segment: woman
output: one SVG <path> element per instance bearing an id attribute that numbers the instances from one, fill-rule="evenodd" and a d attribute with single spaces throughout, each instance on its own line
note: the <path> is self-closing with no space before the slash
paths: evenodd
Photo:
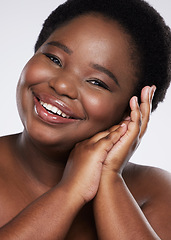
<path id="1" fill-rule="evenodd" d="M 170 79 L 169 70 L 170 50 L 170 32 L 160 17 L 149 5 L 142 1 L 96 1 L 84 1 L 70 0 L 53 12 L 46 21 L 36 44 L 34 55 L 23 69 L 17 88 L 17 101 L 19 113 L 24 126 L 23 133 L 1 138 L 0 150 L 1 154 L 1 224 L 0 235 L 1 239 L 130 239 L 169 239 L 171 234 L 169 227 L 170 217 L 169 211 L 170 191 L 171 186 L 169 174 L 157 169 L 128 164 L 129 159 L 138 145 L 147 127 L 151 106 L 153 111 L 165 95 Z"/>

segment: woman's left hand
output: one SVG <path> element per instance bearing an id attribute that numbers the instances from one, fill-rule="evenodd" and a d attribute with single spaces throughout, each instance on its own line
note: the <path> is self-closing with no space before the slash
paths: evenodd
<path id="1" fill-rule="evenodd" d="M 113 147 L 109 153 L 104 163 L 103 162 L 103 167 L 102 176 L 107 173 L 113 172 L 121 174 L 125 166 L 139 144 L 141 139 L 145 132 L 146 131 L 150 116 L 151 110 L 151 105 L 154 93 L 156 89 L 155 85 L 151 87 L 147 86 L 142 89 L 141 96 L 141 102 L 140 107 L 137 100 L 135 96 L 131 98 L 130 102 L 130 106 L 131 110 L 130 117 L 128 117 L 120 124 L 126 124 L 127 126 L 127 131 Z M 117 126 L 113 126 L 109 131 L 113 131 L 119 127 Z"/>

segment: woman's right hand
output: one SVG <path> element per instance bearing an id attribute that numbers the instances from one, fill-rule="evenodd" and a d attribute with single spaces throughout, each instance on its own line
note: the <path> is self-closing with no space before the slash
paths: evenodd
<path id="1" fill-rule="evenodd" d="M 75 194 L 79 194 L 85 203 L 89 201 L 94 198 L 97 192 L 99 186 L 102 170 L 103 164 L 109 152 L 112 148 L 119 140 L 125 133 L 127 129 L 127 125 L 125 124 L 122 126 L 119 125 L 115 127 L 115 130 L 111 131 L 107 131 L 101 132 L 95 135 L 90 139 L 88 139 L 76 144 L 75 148 L 72 151 L 67 162 L 62 179 L 60 184 L 67 187 L 72 188 Z"/>

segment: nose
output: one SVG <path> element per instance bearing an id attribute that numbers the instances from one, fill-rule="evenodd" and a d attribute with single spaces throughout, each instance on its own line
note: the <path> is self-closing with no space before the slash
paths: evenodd
<path id="1" fill-rule="evenodd" d="M 49 82 L 49 86 L 54 89 L 57 94 L 62 96 L 66 96 L 71 99 L 77 99 L 78 95 L 78 88 L 76 79 L 76 75 L 75 77 L 70 74 L 66 74 L 62 73 L 57 76 L 54 76 Z"/>

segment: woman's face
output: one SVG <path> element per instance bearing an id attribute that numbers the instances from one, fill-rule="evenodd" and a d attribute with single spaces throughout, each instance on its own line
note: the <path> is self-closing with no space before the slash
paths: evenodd
<path id="1" fill-rule="evenodd" d="M 104 130 L 121 121 L 128 109 L 128 103 L 134 90 L 137 79 L 131 58 L 131 48 L 129 42 L 129 36 L 124 33 L 118 23 L 111 20 L 107 20 L 99 16 L 88 15 L 76 18 L 55 31 L 39 49 L 36 53 L 26 65 L 21 74 L 17 90 L 17 100 L 20 116 L 26 130 L 30 137 L 35 141 L 42 144 L 54 146 L 57 148 L 69 150 L 76 143 L 92 136 L 96 133 Z"/>

